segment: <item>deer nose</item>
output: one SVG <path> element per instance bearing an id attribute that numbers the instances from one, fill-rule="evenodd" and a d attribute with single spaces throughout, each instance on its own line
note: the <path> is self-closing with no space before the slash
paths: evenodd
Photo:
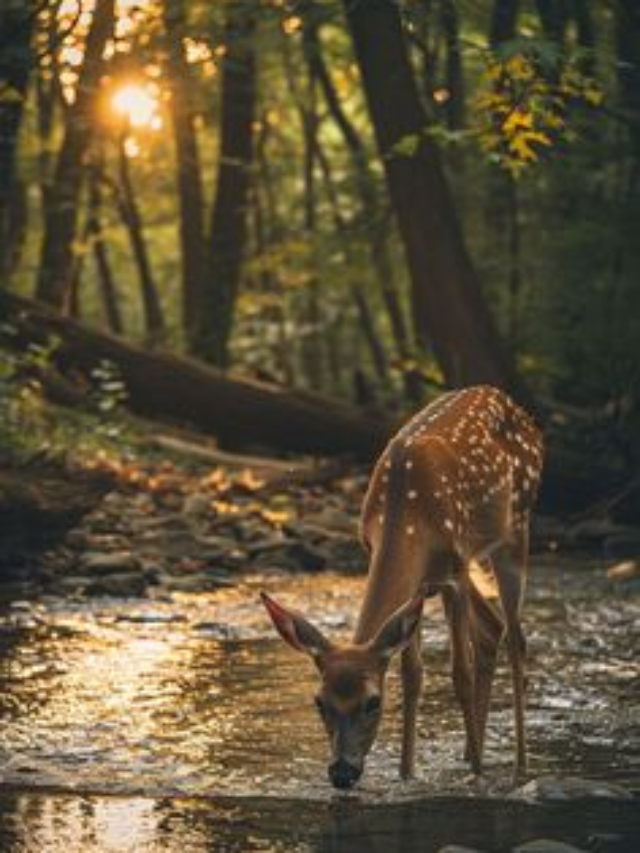
<path id="1" fill-rule="evenodd" d="M 350 764 L 345 760 L 341 758 L 329 766 L 328 774 L 332 785 L 336 788 L 345 790 L 351 788 L 358 780 L 362 774 L 362 770 Z"/>

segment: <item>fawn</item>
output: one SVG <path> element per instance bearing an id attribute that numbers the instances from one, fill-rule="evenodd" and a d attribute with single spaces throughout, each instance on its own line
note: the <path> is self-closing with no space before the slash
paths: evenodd
<path id="1" fill-rule="evenodd" d="M 332 759 L 328 772 L 331 783 L 338 788 L 351 788 L 359 779 L 378 730 L 383 706 L 385 677 L 391 657 L 400 652 L 403 695 L 401 777 L 408 778 L 414 773 L 416 715 L 422 684 L 420 627 L 424 597 L 441 595 L 450 632 L 454 691 L 462 710 L 466 737 L 465 755 L 476 775 L 480 773 L 490 695 L 498 648 L 504 636 L 512 671 L 517 774 L 526 771 L 524 716 L 525 646 L 520 619 L 527 563 L 529 518 L 539 483 L 542 460 L 542 438 L 531 418 L 500 390 L 484 385 L 446 393 L 411 419 L 390 441 L 375 467 L 363 505 L 360 533 L 371 557 L 365 591 L 352 644 L 335 645 L 299 613 L 287 609 L 264 593 L 261 598 L 279 634 L 291 647 L 312 657 L 322 681 L 315 701 L 330 740 Z M 481 590 L 470 570 L 473 564 L 492 576 L 499 604 Z"/>

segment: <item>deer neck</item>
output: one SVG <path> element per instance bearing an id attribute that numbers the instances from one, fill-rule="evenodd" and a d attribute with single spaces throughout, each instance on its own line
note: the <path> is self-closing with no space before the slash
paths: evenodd
<path id="1" fill-rule="evenodd" d="M 410 548 L 380 548 L 372 553 L 364 595 L 358 618 L 354 635 L 354 643 L 363 644 L 372 639 L 390 615 L 414 595 L 424 583 L 427 572 L 424 549 L 415 546 Z"/>

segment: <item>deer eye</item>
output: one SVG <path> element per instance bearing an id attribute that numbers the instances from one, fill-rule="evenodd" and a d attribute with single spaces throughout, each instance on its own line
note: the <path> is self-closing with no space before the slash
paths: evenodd
<path id="1" fill-rule="evenodd" d="M 366 700 L 364 707 L 364 712 L 366 716 L 372 716 L 380 712 L 381 708 L 381 697 L 378 695 L 373 695 Z"/>

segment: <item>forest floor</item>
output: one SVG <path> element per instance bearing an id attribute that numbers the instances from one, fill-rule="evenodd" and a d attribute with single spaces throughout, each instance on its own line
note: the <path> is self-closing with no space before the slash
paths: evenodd
<path id="1" fill-rule="evenodd" d="M 233 584 L 250 573 L 335 571 L 360 574 L 366 570 L 366 556 L 358 537 L 358 519 L 369 473 L 361 467 L 305 460 L 287 461 L 219 454 L 222 462 L 181 457 L 181 452 L 152 453 L 126 460 L 100 453 L 91 463 L 91 470 L 55 478 L 39 477 L 46 499 L 43 517 L 28 521 L 25 546 L 12 547 L 3 559 L 3 583 L 0 594 L 4 601 L 39 594 L 76 598 L 99 596 L 128 597 L 154 597 L 173 592 L 205 592 Z M 640 530 L 612 522 L 602 516 L 561 519 L 538 514 L 533 523 L 532 550 L 537 553 L 583 553 L 600 559 L 613 580 L 637 585 Z M 43 553 L 30 554 L 29 541 L 39 543 L 48 523 L 53 527 L 53 543 Z M 37 471 L 20 475 L 23 484 L 38 480 Z"/>

